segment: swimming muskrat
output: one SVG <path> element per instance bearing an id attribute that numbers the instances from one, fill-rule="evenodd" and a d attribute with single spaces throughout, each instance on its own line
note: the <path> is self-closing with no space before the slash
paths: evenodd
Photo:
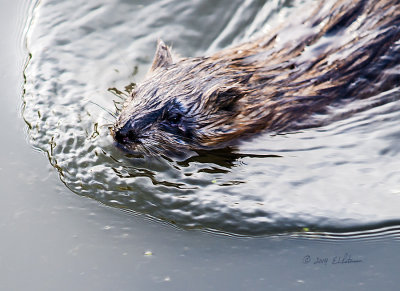
<path id="1" fill-rule="evenodd" d="M 367 98 L 397 87 L 400 80 L 400 1 L 388 0 L 342 0 L 338 1 L 319 1 L 318 7 L 306 17 L 277 28 L 264 36 L 249 42 L 226 49 L 206 57 L 175 59 L 166 45 L 159 41 L 152 66 L 144 82 L 136 87 L 132 95 L 126 102 L 112 130 L 113 137 L 119 146 L 126 150 L 153 154 L 191 150 L 214 149 L 228 146 L 262 131 L 280 132 L 321 125 L 312 121 L 312 116 L 322 115 L 328 111 L 329 105 L 338 104 L 352 100 Z"/>

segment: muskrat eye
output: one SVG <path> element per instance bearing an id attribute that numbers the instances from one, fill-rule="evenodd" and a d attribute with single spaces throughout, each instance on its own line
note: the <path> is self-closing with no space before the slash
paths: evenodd
<path id="1" fill-rule="evenodd" d="M 162 113 L 161 118 L 165 126 L 170 127 L 175 127 L 173 128 L 181 127 L 182 120 L 184 117 L 184 109 L 180 102 L 176 100 L 172 100 L 167 103 L 163 109 Z"/>
<path id="2" fill-rule="evenodd" d="M 178 113 L 173 113 L 175 114 L 169 115 L 167 119 L 169 123 L 174 125 L 178 124 L 181 120 L 182 119 L 182 115 Z"/>

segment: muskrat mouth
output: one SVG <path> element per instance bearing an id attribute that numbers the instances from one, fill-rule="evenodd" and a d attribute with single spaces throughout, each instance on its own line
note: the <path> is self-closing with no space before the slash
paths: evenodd
<path id="1" fill-rule="evenodd" d="M 114 141 L 114 146 L 120 150 L 128 154 L 133 155 L 137 155 L 141 157 L 142 157 L 145 152 L 147 152 L 147 150 L 143 147 L 141 143 L 130 143 L 132 142 L 126 143 L 121 143 L 117 141 Z"/>

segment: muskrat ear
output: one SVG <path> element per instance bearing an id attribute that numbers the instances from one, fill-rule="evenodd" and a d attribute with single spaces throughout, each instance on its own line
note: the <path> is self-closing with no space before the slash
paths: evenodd
<path id="1" fill-rule="evenodd" d="M 218 104 L 219 110 L 228 111 L 234 111 L 237 101 L 241 99 L 244 95 L 243 91 L 238 88 L 234 87 L 230 87 L 228 88 L 221 88 L 216 92 L 215 97 L 215 104 Z"/>
<path id="2" fill-rule="evenodd" d="M 150 71 L 151 72 L 155 71 L 158 68 L 166 67 L 172 64 L 173 63 L 172 56 L 172 55 L 168 46 L 160 39 L 159 39 L 157 44 L 157 48 Z"/>

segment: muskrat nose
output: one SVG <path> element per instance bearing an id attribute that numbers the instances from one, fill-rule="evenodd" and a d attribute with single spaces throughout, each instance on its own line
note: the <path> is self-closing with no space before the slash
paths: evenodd
<path id="1" fill-rule="evenodd" d="M 130 142 L 138 142 L 138 137 L 136 133 L 131 129 L 127 130 L 122 129 L 115 131 L 114 138 L 118 143 L 122 144 L 126 144 Z"/>

